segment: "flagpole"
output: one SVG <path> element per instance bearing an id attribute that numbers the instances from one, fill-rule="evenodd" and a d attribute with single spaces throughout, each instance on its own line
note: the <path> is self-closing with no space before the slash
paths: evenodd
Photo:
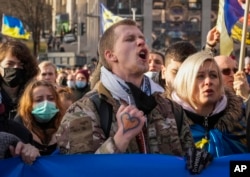
<path id="1" fill-rule="evenodd" d="M 244 67 L 243 68 L 243 63 L 245 55 L 246 38 L 246 36 L 248 29 L 247 31 L 248 25 L 248 16 L 249 10 L 248 12 L 249 6 L 249 0 L 246 0 L 246 4 L 244 12 L 244 16 L 243 29 L 242 33 L 241 46 L 240 51 L 239 66 L 239 71 L 242 71 Z"/>

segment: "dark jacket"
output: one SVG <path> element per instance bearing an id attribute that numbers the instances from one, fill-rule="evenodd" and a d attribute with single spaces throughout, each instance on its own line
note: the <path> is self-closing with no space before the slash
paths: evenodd
<path id="1" fill-rule="evenodd" d="M 247 120 L 246 119 L 247 123 L 247 127 L 246 131 L 247 137 L 247 146 L 249 154 L 250 152 L 250 98 L 249 98 L 246 103 L 245 112 Z"/>
<path id="2" fill-rule="evenodd" d="M 28 129 L 22 125 L 18 123 L 13 120 L 11 120 L 0 118 L 0 130 L 1 132 L 5 132 L 10 133 L 17 136 L 17 137 L 21 139 L 22 142 L 27 143 L 31 143 L 32 145 L 32 135 Z"/>
<path id="3" fill-rule="evenodd" d="M 6 119 L 14 119 L 15 116 L 17 112 L 17 105 L 22 92 L 22 90 L 21 88 L 18 92 L 17 98 L 14 100 L 13 101 L 5 91 L 3 88 L 0 88 L 0 104 L 1 102 L 0 107 L 1 105 L 0 110 L 0 116 L 5 118 Z"/>
<path id="4" fill-rule="evenodd" d="M 194 139 L 195 139 L 196 143 L 202 139 L 199 138 L 208 136 L 209 142 L 210 144 L 214 140 L 214 136 L 212 138 L 211 135 L 219 136 L 218 140 L 221 140 L 222 143 L 219 147 L 223 149 L 221 154 L 217 153 L 216 156 L 221 156 L 233 154 L 243 153 L 247 153 L 246 143 L 247 145 L 246 138 L 246 119 L 244 114 L 243 103 L 242 99 L 234 94 L 234 93 L 226 89 L 226 96 L 228 100 L 226 108 L 217 114 L 205 116 L 201 116 L 195 113 L 185 110 L 186 114 L 187 115 Z M 207 126 L 205 126 L 205 119 L 207 119 Z M 211 147 L 213 145 L 208 145 Z"/>
<path id="5" fill-rule="evenodd" d="M 86 86 L 85 87 L 81 89 L 77 88 L 73 88 L 71 89 L 73 101 L 74 102 L 78 100 L 84 96 L 89 90 L 90 92 L 90 86 L 88 85 Z"/>
<path id="6" fill-rule="evenodd" d="M 34 140 L 32 134 L 31 136 L 32 140 L 32 144 L 38 149 L 39 149 L 41 155 L 49 155 L 53 153 L 57 149 L 57 145 L 56 143 L 52 144 L 45 144 L 47 143 L 42 144 Z M 45 129 L 49 128 L 46 126 L 49 124 L 42 124 L 36 123 L 38 124 L 31 124 L 34 126 L 41 126 L 41 130 L 42 128 L 45 134 L 48 133 L 48 130 Z M 14 121 L 22 126 L 24 126 L 23 122 L 21 117 L 17 114 L 15 118 L 14 117 Z M 47 138 L 49 137 L 48 135 Z"/>

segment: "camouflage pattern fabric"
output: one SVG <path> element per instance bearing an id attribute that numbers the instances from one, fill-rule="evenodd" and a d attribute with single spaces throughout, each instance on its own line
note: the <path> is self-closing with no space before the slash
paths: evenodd
<path id="1" fill-rule="evenodd" d="M 99 82 L 98 91 L 94 90 L 88 93 L 81 99 L 74 103 L 67 111 L 58 130 L 57 135 L 58 143 L 61 153 L 65 154 L 86 153 L 94 153 L 98 154 L 103 153 L 120 153 L 115 144 L 112 138 L 117 130 L 117 124 L 115 116 L 120 105 L 118 101 L 114 100 L 106 88 Z M 147 135 L 146 140 L 149 153 L 156 153 L 183 156 L 188 148 L 194 146 L 193 138 L 192 138 L 188 123 L 185 117 L 183 119 L 182 131 L 180 136 L 178 135 L 178 131 L 175 120 L 170 101 L 158 94 L 154 94 L 156 100 L 158 104 L 147 116 Z M 106 138 L 103 131 L 100 126 L 100 118 L 95 107 L 93 102 L 88 98 L 97 92 L 104 97 L 108 103 L 110 103 L 113 107 L 113 118 L 110 133 L 110 137 Z M 126 153 L 139 153 L 139 148 L 135 138 L 130 143 Z"/>

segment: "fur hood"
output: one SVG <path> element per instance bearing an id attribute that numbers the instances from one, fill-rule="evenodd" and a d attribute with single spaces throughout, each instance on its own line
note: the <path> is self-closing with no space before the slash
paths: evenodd
<path id="1" fill-rule="evenodd" d="M 232 132 L 236 130 L 241 130 L 245 127 L 246 123 L 245 121 L 245 117 L 243 117 L 243 103 L 242 99 L 233 92 L 227 89 L 226 88 L 225 93 L 225 94 L 227 98 L 227 105 L 225 109 L 218 113 L 214 115 L 210 116 L 207 117 L 209 126 L 209 130 L 210 129 L 216 128 L 222 131 L 225 131 Z M 203 126 L 205 118 L 204 116 L 201 116 L 192 112 L 185 110 L 186 114 L 189 119 L 189 123 L 190 125 L 195 124 L 199 124 Z"/>
<path id="2" fill-rule="evenodd" d="M 232 91 L 228 89 L 226 89 L 225 92 L 226 96 L 228 100 L 227 107 L 226 105 L 225 113 L 223 117 L 225 116 L 226 117 L 231 117 L 235 120 L 240 120 L 243 114 L 243 110 L 242 108 L 243 102 L 242 98 L 238 96 Z"/>

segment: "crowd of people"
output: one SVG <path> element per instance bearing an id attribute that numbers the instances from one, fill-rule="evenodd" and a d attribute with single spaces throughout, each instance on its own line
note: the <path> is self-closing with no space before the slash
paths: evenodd
<path id="1" fill-rule="evenodd" d="M 0 138 L 9 143 L 0 143 L 0 158 L 9 158 L 19 155 L 27 163 L 32 164 L 40 156 L 55 154 L 84 154 L 88 153 L 99 154 L 129 153 L 158 154 L 165 154 L 186 157 L 186 168 L 193 174 L 199 173 L 212 162 L 214 158 L 233 154 L 246 153 L 250 152 L 250 112 L 249 99 L 250 89 L 248 79 L 248 67 L 243 71 L 238 71 L 238 61 L 230 56 L 216 55 L 215 46 L 219 41 L 220 33 L 214 28 L 208 32 L 206 44 L 200 51 L 187 41 L 178 42 L 170 45 L 164 54 L 154 50 L 150 50 L 146 43 L 145 37 L 134 21 L 129 19 L 124 19 L 109 27 L 101 37 L 98 46 L 98 63 L 93 73 L 81 67 L 73 71 L 65 69 L 58 70 L 52 62 L 44 61 L 40 63 L 33 57 L 25 44 L 17 41 L 11 41 L 0 44 Z M 246 60 L 246 68 L 250 64 Z"/>

